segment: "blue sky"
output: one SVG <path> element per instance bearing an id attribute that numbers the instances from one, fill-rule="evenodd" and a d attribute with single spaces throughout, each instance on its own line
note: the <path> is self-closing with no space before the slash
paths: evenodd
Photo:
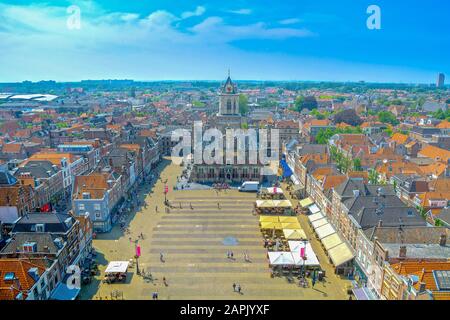
<path id="1" fill-rule="evenodd" d="M 445 72 L 450 78 L 450 2 L 442 0 L 268 0 L 201 1 L 179 0 L 66 0 L 54 1 L 0 0 L 0 81 L 47 80 L 68 81 L 123 78 L 139 80 L 224 79 L 229 67 L 234 79 L 279 80 L 368 81 L 383 82 L 434 83 L 438 72 Z M 374 4 L 381 8 L 381 30 L 370 30 L 366 27 L 367 7 Z M 70 15 L 66 9 L 73 4 L 80 7 L 81 29 L 69 29 L 66 22 Z"/>

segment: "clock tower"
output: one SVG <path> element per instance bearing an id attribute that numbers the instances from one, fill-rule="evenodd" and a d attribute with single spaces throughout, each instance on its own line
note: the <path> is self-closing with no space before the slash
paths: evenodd
<path id="1" fill-rule="evenodd" d="M 240 116 L 239 109 L 239 95 L 237 92 L 237 88 L 235 84 L 234 84 L 231 79 L 229 74 L 225 83 L 221 89 L 219 96 L 219 111 L 218 116 Z"/>

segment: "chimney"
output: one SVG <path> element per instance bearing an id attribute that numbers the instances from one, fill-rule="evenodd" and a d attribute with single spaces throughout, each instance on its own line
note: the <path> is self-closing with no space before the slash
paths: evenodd
<path id="1" fill-rule="evenodd" d="M 439 242 L 440 246 L 446 246 L 447 237 L 448 236 L 444 233 L 440 235 L 440 239 Z"/>
<path id="2" fill-rule="evenodd" d="M 406 246 L 402 245 L 401 247 L 400 245 L 399 254 L 399 258 L 406 258 L 407 249 Z"/>

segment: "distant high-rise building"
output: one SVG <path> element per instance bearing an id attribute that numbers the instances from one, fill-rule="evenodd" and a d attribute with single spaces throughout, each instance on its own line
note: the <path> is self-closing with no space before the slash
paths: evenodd
<path id="1" fill-rule="evenodd" d="M 445 79 L 445 75 L 443 73 L 439 73 L 438 76 L 436 85 L 439 89 L 440 88 L 444 86 Z"/>

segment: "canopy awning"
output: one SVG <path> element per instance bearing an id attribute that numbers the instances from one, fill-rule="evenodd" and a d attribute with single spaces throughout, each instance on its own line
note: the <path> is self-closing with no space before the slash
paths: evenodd
<path id="1" fill-rule="evenodd" d="M 291 253 L 292 252 L 268 252 L 269 260 L 269 264 L 272 265 L 293 265 L 295 264 L 294 259 Z"/>
<path id="2" fill-rule="evenodd" d="M 285 229 L 301 229 L 301 226 L 299 222 L 297 221 L 298 222 L 285 223 L 281 223 L 282 228 Z"/>
<path id="3" fill-rule="evenodd" d="M 322 239 L 321 240 L 322 243 L 326 251 L 328 251 L 334 247 L 335 247 L 343 242 L 338 233 L 334 233 Z"/>
<path id="4" fill-rule="evenodd" d="M 305 208 L 306 207 L 307 207 L 313 204 L 315 202 L 309 197 L 308 197 L 300 201 L 299 202 L 300 206 Z"/>
<path id="5" fill-rule="evenodd" d="M 313 228 L 316 229 L 328 223 L 328 220 L 325 218 L 321 218 L 323 219 L 317 220 L 313 222 L 312 223 Z"/>
<path id="6" fill-rule="evenodd" d="M 265 191 L 265 192 L 269 194 L 282 194 L 284 193 L 282 189 L 279 187 L 269 187 L 263 190 Z"/>
<path id="7" fill-rule="evenodd" d="M 335 229 L 333 228 L 331 224 L 328 223 L 324 225 L 315 229 L 315 231 L 320 240 L 334 233 L 336 233 Z"/>
<path id="8" fill-rule="evenodd" d="M 123 273 L 127 272 L 129 261 L 113 261 L 109 263 L 105 271 L 105 273 Z"/>
<path id="9" fill-rule="evenodd" d="M 296 265 L 315 266 L 319 266 L 320 264 L 316 255 L 312 248 L 311 244 L 309 242 L 297 241 L 288 241 L 289 247 L 295 263 Z M 305 255 L 306 259 L 304 260 L 300 255 L 300 251 L 304 246 L 305 248 Z"/>
<path id="10" fill-rule="evenodd" d="M 283 229 L 283 232 L 285 239 L 290 240 L 298 240 L 307 239 L 305 232 L 301 229 Z"/>
<path id="11" fill-rule="evenodd" d="M 54 290 L 50 298 L 50 299 L 55 300 L 75 300 L 79 294 L 80 290 L 79 288 L 74 288 L 70 289 L 64 282 L 60 282 Z"/>
<path id="12" fill-rule="evenodd" d="M 260 223 L 267 222 L 279 222 L 279 217 L 277 216 L 260 216 L 259 219 Z"/>
<path id="13" fill-rule="evenodd" d="M 279 221 L 279 222 L 284 223 L 297 223 L 299 222 L 297 218 L 297 217 L 284 216 L 280 216 L 278 217 Z"/>
<path id="14" fill-rule="evenodd" d="M 261 222 L 261 229 L 275 229 L 279 230 L 283 228 L 282 227 L 281 223 L 277 222 Z"/>
<path id="15" fill-rule="evenodd" d="M 319 207 L 315 204 L 312 204 L 312 205 L 308 207 L 308 210 L 312 213 L 310 214 L 315 214 L 321 211 Z"/>
<path id="16" fill-rule="evenodd" d="M 258 208 L 288 208 L 292 207 L 292 204 L 290 200 L 256 200 L 256 204 Z"/>
<path id="17" fill-rule="evenodd" d="M 322 212 L 318 212 L 318 213 L 310 215 L 309 217 L 308 215 L 308 218 L 311 223 L 317 220 L 319 220 L 325 217 Z"/>
<path id="18" fill-rule="evenodd" d="M 346 243 L 342 243 L 332 248 L 328 251 L 328 254 L 335 267 L 339 266 L 353 259 L 354 257 L 353 253 L 349 247 Z"/>
<path id="19" fill-rule="evenodd" d="M 290 178 L 294 184 L 296 186 L 300 186 L 300 183 L 296 176 L 293 174 L 290 176 Z"/>
<path id="20" fill-rule="evenodd" d="M 364 289 L 365 288 L 353 288 L 352 290 L 357 300 L 371 300 L 370 298 Z"/>

